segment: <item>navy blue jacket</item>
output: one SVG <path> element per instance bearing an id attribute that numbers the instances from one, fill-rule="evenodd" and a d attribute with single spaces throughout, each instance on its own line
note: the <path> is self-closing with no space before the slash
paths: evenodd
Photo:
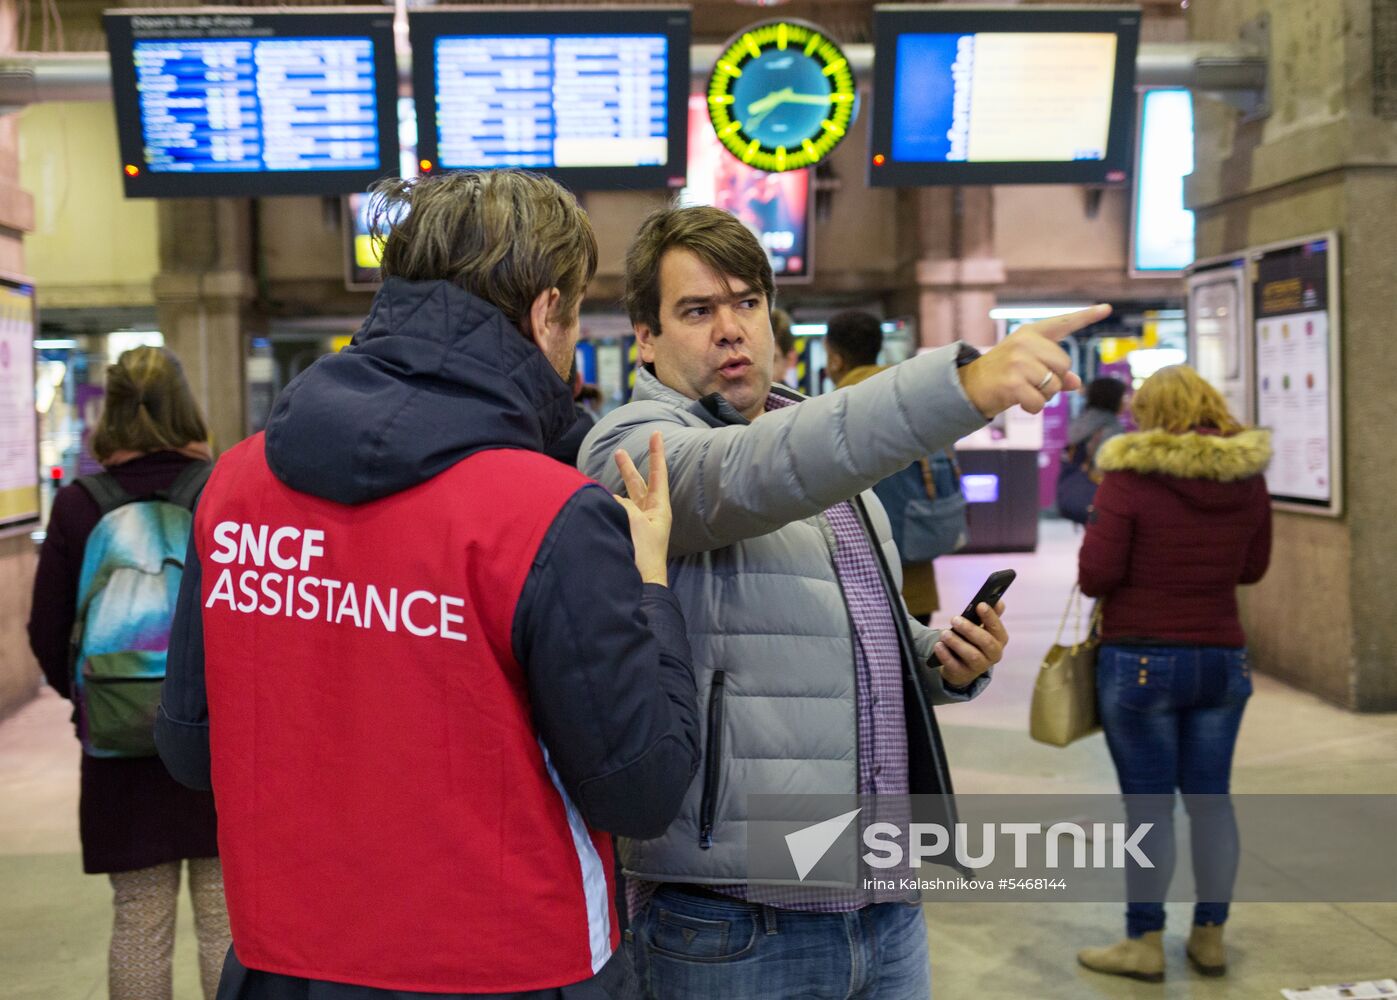
<path id="1" fill-rule="evenodd" d="M 513 650 L 527 677 L 536 726 L 569 795 L 592 826 L 622 836 L 645 838 L 662 833 L 676 815 L 698 764 L 697 702 L 684 623 L 673 594 L 665 587 L 641 584 L 625 513 L 601 486 L 587 486 L 568 501 L 547 532 L 520 596 L 513 626 Z M 276 402 L 266 429 L 266 455 L 273 473 L 293 489 L 348 505 L 363 503 L 415 486 L 479 450 L 505 447 L 543 451 L 569 431 L 576 417 L 569 388 L 537 349 L 492 306 L 446 282 L 386 281 L 352 347 L 319 360 L 290 383 Z M 156 737 L 161 756 L 175 778 L 192 787 L 210 787 L 207 704 L 204 680 L 199 561 L 191 543 L 174 625 Z M 259 998 L 306 995 L 288 978 L 250 971 L 234 997 Z M 407 996 L 347 986 L 345 996 Z M 586 995 L 613 995 L 612 987 L 590 980 Z M 616 977 L 619 954 L 596 979 Z M 578 704 L 605 706 L 599 714 L 578 714 Z"/>

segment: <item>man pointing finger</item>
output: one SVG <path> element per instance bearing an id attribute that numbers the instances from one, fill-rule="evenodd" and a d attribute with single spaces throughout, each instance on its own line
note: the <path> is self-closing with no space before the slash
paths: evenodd
<path id="1" fill-rule="evenodd" d="M 581 446 L 580 467 L 612 489 L 640 493 L 640 477 L 614 457 L 618 449 L 644 465 L 653 433 L 663 431 L 672 505 L 668 577 L 686 617 L 701 702 L 702 774 L 688 786 L 678 816 L 659 837 L 623 841 L 637 968 L 653 997 L 815 996 L 855 991 L 887 1000 L 926 1000 L 931 991 L 925 924 L 907 891 L 792 887 L 747 869 L 748 800 L 755 795 L 937 795 L 950 812 L 951 780 L 932 707 L 966 701 L 983 691 L 1008 639 L 998 608 L 979 607 L 983 627 L 959 618 L 941 632 L 912 619 L 899 595 L 901 562 L 873 485 L 925 455 L 946 448 L 1016 402 L 1037 410 L 1057 391 L 1078 386 L 1058 340 L 1106 314 L 1100 308 L 1025 328 L 983 355 L 961 344 L 920 355 L 838 393 L 807 399 L 773 383 L 772 271 L 759 243 L 736 218 L 712 207 L 662 209 L 645 222 L 626 258 L 626 301 L 642 362 L 631 402 L 604 416 Z"/>

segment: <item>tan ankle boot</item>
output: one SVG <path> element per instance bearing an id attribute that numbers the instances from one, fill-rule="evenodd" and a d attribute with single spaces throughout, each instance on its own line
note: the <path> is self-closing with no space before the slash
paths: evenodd
<path id="1" fill-rule="evenodd" d="M 1077 956 L 1079 964 L 1094 971 L 1128 977 L 1149 982 L 1162 982 L 1164 978 L 1164 958 L 1162 938 L 1162 930 L 1145 933 L 1141 938 L 1128 938 L 1107 947 L 1082 949 Z"/>
<path id="2" fill-rule="evenodd" d="M 1187 955 L 1194 969 L 1201 974 L 1214 977 L 1223 976 L 1226 971 L 1226 957 L 1223 942 L 1223 924 L 1193 925 L 1186 948 Z"/>

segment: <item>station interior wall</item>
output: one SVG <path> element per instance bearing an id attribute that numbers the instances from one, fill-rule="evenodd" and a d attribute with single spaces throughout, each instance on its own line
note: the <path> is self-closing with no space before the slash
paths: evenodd
<path id="1" fill-rule="evenodd" d="M 1189 12 L 1190 37 L 1202 40 L 1235 40 L 1242 26 L 1264 15 L 1270 24 L 1271 113 L 1250 123 L 1221 105 L 1203 103 L 1196 119 L 1196 166 L 1186 185 L 1186 200 L 1196 213 L 1199 258 L 1332 230 L 1339 232 L 1343 447 L 1345 511 L 1338 519 L 1276 512 L 1272 567 L 1260 585 L 1242 589 L 1243 620 L 1257 667 L 1350 709 L 1397 711 L 1397 622 L 1388 597 L 1397 581 L 1397 503 L 1397 472 L 1388 444 L 1397 434 L 1397 411 L 1391 404 L 1397 349 L 1391 330 L 1397 311 L 1397 244 L 1392 231 L 1392 206 L 1397 203 L 1397 77 L 1390 71 L 1397 57 L 1397 23 L 1390 4 L 1361 0 L 1316 4 L 1302 0 L 1239 0 L 1225 4 L 1193 4 Z"/>
<path id="2" fill-rule="evenodd" d="M 1244 596 L 1244 612 L 1258 667 L 1354 710 L 1397 709 L 1397 621 L 1383 600 L 1397 582 L 1389 552 L 1397 551 L 1397 465 L 1384 458 L 1382 443 L 1397 433 L 1388 374 L 1397 370 L 1390 318 L 1397 313 L 1397 249 L 1387 208 L 1397 203 L 1397 124 L 1377 109 L 1397 107 L 1397 97 L 1377 91 L 1374 68 L 1393 62 L 1397 41 L 1383 33 L 1376 0 L 1238 0 L 1224 4 L 1193 3 L 1185 18 L 1148 4 L 1144 41 L 1234 40 L 1245 23 L 1265 13 L 1271 18 L 1271 116 L 1250 125 L 1219 100 L 1197 100 L 1196 169 L 1186 193 L 1197 213 L 1199 258 L 1333 228 L 1342 232 L 1347 512 L 1336 520 L 1278 513 L 1274 567 L 1264 583 Z M 0 268 L 34 277 L 41 312 L 105 306 L 155 306 L 177 352 L 197 325 L 205 365 L 191 376 L 223 441 L 235 440 L 243 394 L 241 364 L 246 340 L 276 319 L 363 315 L 371 296 L 343 289 L 343 224 L 336 199 L 284 198 L 220 203 L 128 201 L 121 196 L 110 104 L 41 104 L 0 120 Z M 815 282 L 781 289 L 788 306 L 882 302 L 889 314 L 916 313 L 924 344 L 945 342 L 953 314 L 958 334 L 975 343 L 989 342 L 988 307 L 1014 300 L 1182 300 L 1182 283 L 1128 277 L 1128 189 L 1093 194 L 1077 186 L 1029 186 L 968 189 L 955 200 L 947 189 L 876 190 L 865 185 L 866 133 L 861 123 L 832 157 L 827 214 L 815 228 Z M 33 554 L 28 539 L 0 539 L 0 716 L 31 692 L 38 678 L 23 635 Z M 602 256 L 588 307 L 615 307 L 625 247 L 646 213 L 664 201 L 664 192 L 584 194 Z M 14 9 L 0 1 L 0 51 L 14 51 Z"/>

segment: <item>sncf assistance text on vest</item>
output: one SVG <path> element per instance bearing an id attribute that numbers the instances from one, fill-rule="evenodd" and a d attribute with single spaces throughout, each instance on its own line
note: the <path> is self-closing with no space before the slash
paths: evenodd
<path id="1" fill-rule="evenodd" d="M 435 637 L 464 642 L 464 598 L 418 589 L 386 587 L 354 580 L 329 579 L 309 574 L 316 562 L 325 558 L 325 531 L 286 526 L 278 528 L 224 520 L 213 529 L 215 549 L 207 558 L 223 566 L 203 607 L 207 609 L 225 601 L 231 611 L 330 623 L 397 633 L 400 627 L 416 637 Z"/>

